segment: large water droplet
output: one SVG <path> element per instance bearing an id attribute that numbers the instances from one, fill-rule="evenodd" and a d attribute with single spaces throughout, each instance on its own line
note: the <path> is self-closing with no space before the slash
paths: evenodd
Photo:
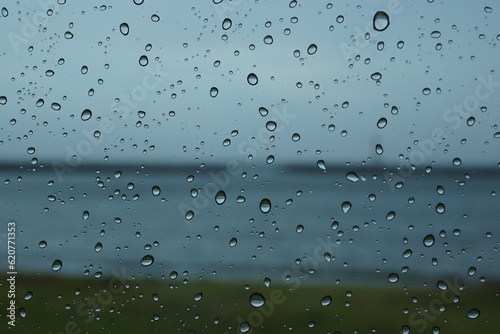
<path id="1" fill-rule="evenodd" d="M 194 300 L 196 301 L 200 301 L 203 297 L 203 293 L 200 292 L 198 293 L 194 296 Z"/>
<path id="2" fill-rule="evenodd" d="M 248 322 L 242 322 L 240 325 L 239 329 L 242 333 L 246 333 L 250 330 L 250 326 Z"/>
<path id="3" fill-rule="evenodd" d="M 258 82 L 258 78 L 255 73 L 250 73 L 247 77 L 247 82 L 251 85 L 256 85 Z"/>
<path id="4" fill-rule="evenodd" d="M 355 183 L 355 182 L 359 181 L 359 179 L 358 175 L 354 172 L 348 172 L 346 175 L 347 180 L 348 180 Z"/>
<path id="5" fill-rule="evenodd" d="M 389 26 L 390 22 L 388 14 L 382 11 L 379 11 L 375 13 L 373 20 L 373 28 L 377 31 L 384 31 Z"/>
<path id="6" fill-rule="evenodd" d="M 57 259 L 57 260 L 54 261 L 52 265 L 52 270 L 55 271 L 59 271 L 62 267 L 62 261 Z"/>
<path id="7" fill-rule="evenodd" d="M 261 212 L 266 214 L 270 212 L 271 208 L 271 203 L 269 199 L 265 198 L 263 199 L 262 199 L 259 206 L 261 211 Z"/>
<path id="8" fill-rule="evenodd" d="M 479 317 L 480 315 L 480 311 L 478 309 L 474 308 L 470 310 L 466 314 L 469 319 L 475 319 Z"/>
<path id="9" fill-rule="evenodd" d="M 146 266 L 150 266 L 154 261 L 154 257 L 151 255 L 145 255 L 141 260 L 141 265 Z"/>
<path id="10" fill-rule="evenodd" d="M 277 126 L 276 122 L 272 121 L 268 121 L 266 124 L 266 129 L 270 131 L 274 131 L 277 127 Z"/>
<path id="11" fill-rule="evenodd" d="M 81 115 L 81 119 L 82 121 L 86 121 L 90 119 L 92 116 L 92 111 L 88 109 L 84 109 L 86 110 L 82 111 Z"/>
<path id="12" fill-rule="evenodd" d="M 156 185 L 152 187 L 152 193 L 155 197 L 156 196 L 160 195 L 161 191 L 161 188 L 158 186 Z"/>
<path id="13" fill-rule="evenodd" d="M 324 297 L 323 297 L 321 301 L 321 305 L 324 306 L 329 306 L 332 301 L 332 297 L 328 295 Z"/>
<path id="14" fill-rule="evenodd" d="M 95 246 L 94 248 L 95 252 L 100 252 L 102 249 L 102 243 L 98 242 Z"/>
<path id="15" fill-rule="evenodd" d="M 408 258 L 412 255 L 412 250 L 410 249 L 408 249 L 404 251 L 403 254 L 403 258 L 407 259 Z"/>
<path id="16" fill-rule="evenodd" d="M 423 242 L 426 247 L 430 247 L 434 245 L 435 240 L 434 236 L 431 234 L 428 235 L 424 237 Z"/>
<path id="17" fill-rule="evenodd" d="M 399 278 L 398 274 L 394 273 L 391 273 L 388 277 L 388 281 L 391 283 L 396 283 L 399 279 Z"/>
<path id="18" fill-rule="evenodd" d="M 342 210 L 344 213 L 348 213 L 350 210 L 352 206 L 352 204 L 350 202 L 346 201 L 344 202 L 343 202 L 341 206 Z"/>
<path id="19" fill-rule="evenodd" d="M 236 246 L 237 242 L 237 238 L 233 238 L 235 237 L 231 238 L 230 243 L 229 241 L 229 246 L 232 247 Z"/>
<path id="20" fill-rule="evenodd" d="M 139 64 L 142 66 L 147 66 L 149 62 L 149 60 L 147 56 L 146 55 L 142 55 L 139 59 Z"/>
<path id="21" fill-rule="evenodd" d="M 5 96 L 0 96 L 0 105 L 5 105 L 7 102 L 7 97 Z"/>
<path id="22" fill-rule="evenodd" d="M 9 13 L 7 8 L 5 7 L 4 6 L 1 10 L 1 13 L 3 17 L 7 17 Z"/>
<path id="23" fill-rule="evenodd" d="M 25 300 L 29 300 L 33 297 L 33 293 L 31 291 L 27 291 L 24 297 Z"/>
<path id="24" fill-rule="evenodd" d="M 231 19 L 227 18 L 223 20 L 222 26 L 223 30 L 227 30 L 231 28 L 232 24 L 232 23 Z"/>
<path id="25" fill-rule="evenodd" d="M 186 212 L 185 217 L 186 220 L 190 220 L 193 219 L 194 215 L 194 212 L 191 210 L 190 210 Z"/>
<path id="26" fill-rule="evenodd" d="M 311 55 L 315 54 L 317 51 L 317 45 L 313 44 L 312 44 L 308 47 L 307 52 L 310 56 Z"/>
<path id="27" fill-rule="evenodd" d="M 253 293 L 250 297 L 250 303 L 253 307 L 258 308 L 262 307 L 265 303 L 266 301 L 263 295 L 259 293 Z"/>
<path id="28" fill-rule="evenodd" d="M 212 87 L 210 90 L 210 96 L 213 98 L 215 98 L 218 94 L 219 91 L 218 90 L 216 87 Z"/>
<path id="29" fill-rule="evenodd" d="M 383 129 L 387 124 L 387 119 L 383 117 L 379 119 L 377 123 L 377 127 L 380 129 Z"/>
<path id="30" fill-rule="evenodd" d="M 129 31 L 129 27 L 127 23 L 121 23 L 120 27 L 120 31 L 124 36 L 128 35 Z"/>
<path id="31" fill-rule="evenodd" d="M 436 206 L 436 212 L 440 214 L 443 214 L 445 211 L 445 205 L 442 203 L 438 203 Z"/>
<path id="32" fill-rule="evenodd" d="M 317 166 L 322 170 L 326 171 L 326 165 L 324 161 L 325 160 L 318 160 L 317 162 Z"/>
<path id="33" fill-rule="evenodd" d="M 219 190 L 215 196 L 215 200 L 218 205 L 222 205 L 226 200 L 226 195 L 224 191 L 220 190 L 220 192 Z"/>

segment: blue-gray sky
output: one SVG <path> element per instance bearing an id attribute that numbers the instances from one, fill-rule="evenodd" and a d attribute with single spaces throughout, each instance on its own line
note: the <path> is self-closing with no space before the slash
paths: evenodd
<path id="1" fill-rule="evenodd" d="M 1 94 L 8 101 L 0 106 L 0 153 L 3 161 L 13 160 L 27 163 L 35 156 L 40 163 L 64 162 L 70 152 L 87 149 L 81 156 L 82 163 L 102 161 L 106 157 L 115 162 L 133 161 L 199 162 L 247 158 L 253 151 L 254 161 L 263 163 L 269 155 L 274 155 L 276 163 L 323 160 L 340 164 L 372 160 L 392 164 L 399 164 L 402 159 L 424 157 L 422 164 L 427 165 L 434 161 L 450 165 L 456 156 L 465 164 L 481 163 L 494 167 L 499 161 L 499 103 L 498 43 L 500 39 L 500 9 L 485 1 L 450 3 L 432 2 L 378 1 L 357 5 L 349 2 L 301 1 L 294 7 L 283 1 L 224 1 L 217 6 L 210 1 L 164 2 L 145 0 L 140 6 L 131 1 L 109 2 L 67 2 L 60 6 L 56 1 L 13 3 L 5 6 L 0 21 L 2 31 L 0 51 Z M 377 33 L 372 27 L 373 13 L 385 10 L 391 22 L 386 30 Z M 108 129 L 91 147 L 86 144 L 88 133 L 92 134 L 100 125 L 99 117 L 110 120 Z M 79 116 L 85 108 L 92 111 L 92 119 L 83 122 Z M 266 123 L 275 117 L 278 128 L 273 132 L 266 130 Z M 249 73 L 257 74 L 258 84 L 252 86 L 246 81 Z M 221 25 L 225 18 L 231 19 L 233 25 L 225 31 Z M 122 23 L 128 23 L 129 31 L 126 36 L 119 31 Z M 370 76 L 377 71 L 382 75 L 379 85 Z M 149 58 L 148 66 L 138 64 L 142 54 Z M 265 118 L 259 114 L 259 107 L 266 107 L 270 112 Z M 380 130 L 376 122 L 383 117 L 388 124 Z M 217 87 L 219 92 L 215 98 L 210 96 L 210 87 Z M 311 43 L 317 46 L 315 54 L 307 54 Z M 383 154 L 375 154 L 376 144 L 382 144 Z M 119 97 L 129 97 L 128 106 L 124 101 L 114 102 Z M 288 118 L 277 117 L 276 112 L 293 115 Z M 476 104 L 469 112 L 463 105 L 468 103 Z M 267 45 L 263 39 L 269 35 L 274 41 Z M 300 140 L 292 141 L 293 133 L 300 133 Z M 52 103 L 61 104 L 61 110 L 53 110 Z M 227 137 L 232 141 L 228 147 L 222 144 Z M 150 74 L 158 70 L 161 75 L 155 79 Z M 26 151 L 31 146 L 37 150 L 32 155 Z M 397 114 L 391 113 L 393 105 L 399 109 Z M 45 100 L 42 107 L 36 105 L 39 99 Z M 89 72 L 82 74 L 82 66 L 87 66 Z M 435 128 L 440 135 L 432 141 Z M 141 119 L 137 111 L 146 111 Z M 435 146 L 435 152 L 425 150 Z M 267 139 L 274 134 L 273 143 Z"/>

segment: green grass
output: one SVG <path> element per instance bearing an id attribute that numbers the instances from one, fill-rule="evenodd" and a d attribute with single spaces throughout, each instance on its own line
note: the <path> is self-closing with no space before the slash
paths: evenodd
<path id="1" fill-rule="evenodd" d="M 412 333 L 432 333 L 432 327 L 438 326 L 441 333 L 461 333 L 500 334 L 500 289 L 496 287 L 467 287 L 455 295 L 450 289 L 444 293 L 436 287 L 414 288 L 400 286 L 390 287 L 372 287 L 337 285 L 325 286 L 308 286 L 306 280 L 295 291 L 280 283 L 266 287 L 261 283 L 231 283 L 199 281 L 190 281 L 185 285 L 181 279 L 160 281 L 148 280 L 130 280 L 124 286 L 117 281 L 114 294 L 109 291 L 110 279 L 69 279 L 26 276 L 18 275 L 17 280 L 17 307 L 26 310 L 25 318 L 19 316 L 16 327 L 6 331 L 5 305 L 7 301 L 5 280 L 2 281 L 1 310 L 2 316 L 1 333 L 203 333 L 239 333 L 239 322 L 247 321 L 255 325 L 250 333 L 401 333 L 404 325 L 410 326 Z M 266 305 L 260 308 L 251 307 L 249 297 L 254 291 L 265 295 Z M 475 307 L 482 312 L 477 319 L 468 319 L 465 313 Z M 322 306 L 320 300 L 328 294 L 333 298 L 329 306 Z M 427 319 L 416 311 L 429 308 Z M 88 312 L 89 302 L 95 298 L 94 310 Z M 442 312 L 432 311 L 443 304 L 446 309 Z M 23 297 L 29 290 L 33 295 L 28 301 Z M 197 302 L 193 297 L 200 292 L 204 295 Z M 156 302 L 153 297 L 155 293 L 159 297 Z M 159 320 L 152 320 L 156 314 Z M 459 300 L 451 301 L 454 296 Z"/>

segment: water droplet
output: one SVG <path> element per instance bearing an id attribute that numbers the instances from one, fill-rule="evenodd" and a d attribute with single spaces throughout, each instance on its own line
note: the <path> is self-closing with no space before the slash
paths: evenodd
<path id="1" fill-rule="evenodd" d="M 169 278 L 173 280 L 177 278 L 178 274 L 176 271 L 172 271 L 169 275 Z"/>
<path id="2" fill-rule="evenodd" d="M 190 220 L 193 219 L 194 215 L 194 212 L 191 210 L 190 210 L 186 212 L 185 217 L 186 220 Z"/>
<path id="3" fill-rule="evenodd" d="M 59 271 L 62 267 L 62 261 L 57 259 L 57 260 L 54 261 L 52 265 L 52 270 L 55 271 Z"/>
<path id="4" fill-rule="evenodd" d="M 270 212 L 271 208 L 271 203 L 269 199 L 265 198 L 261 200 L 259 207 L 261 212 L 266 214 Z"/>
<path id="5" fill-rule="evenodd" d="M 386 216 L 386 220 L 390 221 L 394 219 L 396 215 L 397 214 L 393 211 L 390 211 Z"/>
<path id="6" fill-rule="evenodd" d="M 214 98 L 218 95 L 219 92 L 217 88 L 216 87 L 212 87 L 210 90 L 210 95 L 213 99 Z"/>
<path id="7" fill-rule="evenodd" d="M 230 243 L 229 241 L 229 246 L 232 247 L 236 246 L 237 242 L 237 238 L 233 238 L 235 237 L 231 238 Z"/>
<path id="8" fill-rule="evenodd" d="M 38 245 L 39 245 L 40 248 L 45 248 L 47 246 L 47 242 L 43 240 L 41 241 L 40 241 Z"/>
<path id="9" fill-rule="evenodd" d="M 250 73 L 247 77 L 247 82 L 251 85 L 256 85 L 258 82 L 258 78 L 254 73 Z"/>
<path id="10" fill-rule="evenodd" d="M 224 191 L 221 190 L 217 192 L 215 196 L 215 200 L 218 205 L 222 205 L 226 200 L 226 195 Z"/>
<path id="11" fill-rule="evenodd" d="M 121 23 L 119 28 L 121 33 L 125 36 L 129 34 L 129 25 L 126 23 Z"/>
<path id="12" fill-rule="evenodd" d="M 33 297 L 33 293 L 31 291 L 27 291 L 24 297 L 25 300 L 29 300 Z"/>
<path id="13" fill-rule="evenodd" d="M 102 243 L 98 242 L 98 244 L 97 242 L 94 248 L 95 252 L 100 252 L 102 249 Z"/>
<path id="14" fill-rule="evenodd" d="M 64 33 L 64 37 L 67 39 L 71 39 L 75 36 L 69 31 L 67 31 Z"/>
<path id="15" fill-rule="evenodd" d="M 317 162 L 317 166 L 322 170 L 326 171 L 326 165 L 324 161 L 322 160 L 318 160 Z"/>
<path id="16" fill-rule="evenodd" d="M 396 283 L 399 279 L 399 278 L 398 274 L 394 273 L 391 273 L 388 277 L 388 281 L 391 283 Z"/>
<path id="17" fill-rule="evenodd" d="M 146 266 L 150 266 L 154 261 L 154 257 L 151 255 L 145 255 L 141 260 L 141 265 Z"/>
<path id="18" fill-rule="evenodd" d="M 152 193 L 155 197 L 156 196 L 160 195 L 161 191 L 161 188 L 158 186 L 156 185 L 152 187 Z"/>
<path id="19" fill-rule="evenodd" d="M 263 295 L 259 293 L 253 293 L 250 297 L 250 303 L 253 307 L 258 308 L 262 307 L 265 303 L 266 301 Z"/>
<path id="20" fill-rule="evenodd" d="M 82 121 L 86 121 L 88 120 L 92 117 L 92 113 L 91 110 L 87 109 L 83 110 L 85 111 L 82 111 L 81 115 L 81 119 Z"/>
<path id="21" fill-rule="evenodd" d="M 304 228 L 304 226 L 300 224 L 298 226 L 297 224 L 296 231 L 298 233 L 299 233 L 303 232 Z"/>
<path id="22" fill-rule="evenodd" d="M 27 149 L 27 153 L 31 155 L 35 153 L 35 151 L 36 151 L 34 147 L 30 147 Z"/>
<path id="23" fill-rule="evenodd" d="M 232 23 L 231 19 L 227 18 L 223 20 L 222 26 L 223 30 L 227 30 L 231 28 L 232 24 Z"/>
<path id="24" fill-rule="evenodd" d="M 146 55 L 142 55 L 139 59 L 139 64 L 142 66 L 147 66 L 149 62 L 149 60 L 147 56 Z"/>
<path id="25" fill-rule="evenodd" d="M 390 22 L 388 14 L 382 11 L 379 11 L 375 13 L 373 20 L 373 28 L 377 31 L 384 31 L 390 24 Z"/>
<path id="26" fill-rule="evenodd" d="M 410 249 L 408 249 L 404 251 L 403 254 L 403 258 L 407 259 L 407 258 L 411 257 L 412 253 L 412 250 Z"/>
<path id="27" fill-rule="evenodd" d="M 442 34 L 438 31 L 435 31 L 431 32 L 430 36 L 433 38 L 439 38 L 441 35 Z"/>
<path id="28" fill-rule="evenodd" d="M 344 202 L 343 202 L 341 206 L 342 210 L 344 213 L 348 213 L 350 210 L 352 206 L 352 204 L 350 202 L 346 201 Z"/>
<path id="29" fill-rule="evenodd" d="M 470 267 L 468 270 L 468 275 L 471 276 L 475 275 L 476 271 L 476 268 L 474 267 Z"/>
<path id="30" fill-rule="evenodd" d="M 359 179 L 358 175 L 354 172 L 348 172 L 346 175 L 347 180 L 348 180 L 355 183 L 355 182 L 359 181 Z"/>
<path id="31" fill-rule="evenodd" d="M 7 8 L 5 7 L 4 6 L 1 10 L 1 13 L 3 17 L 7 17 L 9 13 Z"/>
<path id="32" fill-rule="evenodd" d="M 376 80 L 376 81 L 381 79 L 382 77 L 381 73 L 380 72 L 376 72 L 372 74 L 371 75 L 371 79 Z"/>
<path id="33" fill-rule="evenodd" d="M 471 116 L 471 118 L 470 116 L 467 120 L 467 125 L 469 126 L 473 126 L 475 123 L 475 118 Z"/>
<path id="34" fill-rule="evenodd" d="M 453 161 L 453 165 L 456 166 L 460 166 L 461 164 L 462 163 L 460 158 L 454 158 Z"/>
<path id="35" fill-rule="evenodd" d="M 269 112 L 266 108 L 262 107 L 260 107 L 259 110 L 260 115 L 263 117 L 267 116 Z"/>
<path id="36" fill-rule="evenodd" d="M 250 325 L 246 322 L 242 322 L 240 325 L 239 330 L 243 333 L 247 333 L 250 329 Z"/>
<path id="37" fill-rule="evenodd" d="M 268 36 L 265 36 L 263 40 L 265 44 L 269 45 L 273 43 L 273 37 L 270 35 L 266 35 Z"/>
<path id="38" fill-rule="evenodd" d="M 382 145 L 378 144 L 377 144 L 375 148 L 375 150 L 376 154 L 380 155 L 383 154 L 384 151 Z"/>
<path id="39" fill-rule="evenodd" d="M 266 126 L 267 130 L 272 131 L 274 131 L 277 127 L 277 126 L 276 122 L 272 121 L 268 121 L 266 124 Z"/>
<path id="40" fill-rule="evenodd" d="M 387 124 L 387 119 L 383 117 L 379 119 L 377 123 L 377 127 L 380 129 L 383 129 Z"/>
<path id="41" fill-rule="evenodd" d="M 7 97 L 5 96 L 0 96 L 0 105 L 5 105 L 7 102 Z"/>
<path id="42" fill-rule="evenodd" d="M 332 301 L 332 297 L 328 295 L 324 297 L 321 300 L 321 304 L 322 306 L 326 306 L 330 305 L 330 304 Z"/>
<path id="43" fill-rule="evenodd" d="M 200 301 L 203 297 L 203 293 L 200 292 L 198 293 L 194 296 L 194 300 L 196 301 Z"/>
<path id="44" fill-rule="evenodd" d="M 442 214 L 445 212 L 445 205 L 442 203 L 438 203 L 435 208 L 437 213 Z"/>
<path id="45" fill-rule="evenodd" d="M 298 133 L 294 133 L 292 136 L 292 141 L 296 142 L 300 140 L 301 137 L 300 136 Z"/>
<path id="46" fill-rule="evenodd" d="M 430 247 L 434 245 L 435 240 L 434 236 L 431 234 L 428 235 L 424 237 L 423 242 L 426 247 Z"/>
<path id="47" fill-rule="evenodd" d="M 429 95 L 431 92 L 430 88 L 427 88 L 427 87 L 422 90 L 423 95 Z"/>
<path id="48" fill-rule="evenodd" d="M 480 315 L 480 311 L 478 309 L 474 308 L 470 310 L 466 314 L 469 319 L 475 319 L 479 317 Z"/>
<path id="49" fill-rule="evenodd" d="M 134 4 L 138 5 L 142 5 L 144 1 L 145 0 L 133 0 Z"/>
<path id="50" fill-rule="evenodd" d="M 310 56 L 311 55 L 315 54 L 317 51 L 317 46 L 316 44 L 312 44 L 308 47 L 307 52 Z"/>
<path id="51" fill-rule="evenodd" d="M 151 20 L 154 22 L 159 22 L 160 18 L 157 14 L 153 14 L 151 17 Z"/>

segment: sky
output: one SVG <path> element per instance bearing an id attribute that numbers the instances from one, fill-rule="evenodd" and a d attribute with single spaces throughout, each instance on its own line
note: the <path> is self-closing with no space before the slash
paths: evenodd
<path id="1" fill-rule="evenodd" d="M 500 76 L 498 72 L 500 9 L 484 1 L 459 3 L 378 1 L 362 4 L 322 1 L 290 3 L 282 1 L 225 0 L 220 3 L 187 1 L 179 2 L 135 1 L 105 2 L 58 2 L 48 1 L 12 3 L 2 9 L 0 55 L 0 161 L 49 165 L 55 162 L 84 164 L 106 161 L 118 163 L 190 163 L 217 162 L 236 159 L 265 163 L 274 156 L 274 163 L 294 163 L 315 164 L 318 159 L 337 164 L 369 162 L 396 165 L 407 159 L 416 165 L 428 165 L 434 162 L 450 167 L 458 156 L 463 165 L 484 165 L 495 168 L 499 162 Z M 381 32 L 373 28 L 374 13 L 384 11 L 389 16 L 389 25 Z M 247 77 L 252 73 L 258 77 L 257 85 L 249 84 Z M 84 110 L 92 111 L 91 119 L 83 120 L 81 116 Z M 218 95 L 211 97 L 212 86 L 218 89 Z M 147 56 L 148 64 L 140 63 L 141 56 Z M 263 107 L 269 111 L 264 117 L 259 109 Z M 119 27 L 128 24 L 128 33 Z"/>

